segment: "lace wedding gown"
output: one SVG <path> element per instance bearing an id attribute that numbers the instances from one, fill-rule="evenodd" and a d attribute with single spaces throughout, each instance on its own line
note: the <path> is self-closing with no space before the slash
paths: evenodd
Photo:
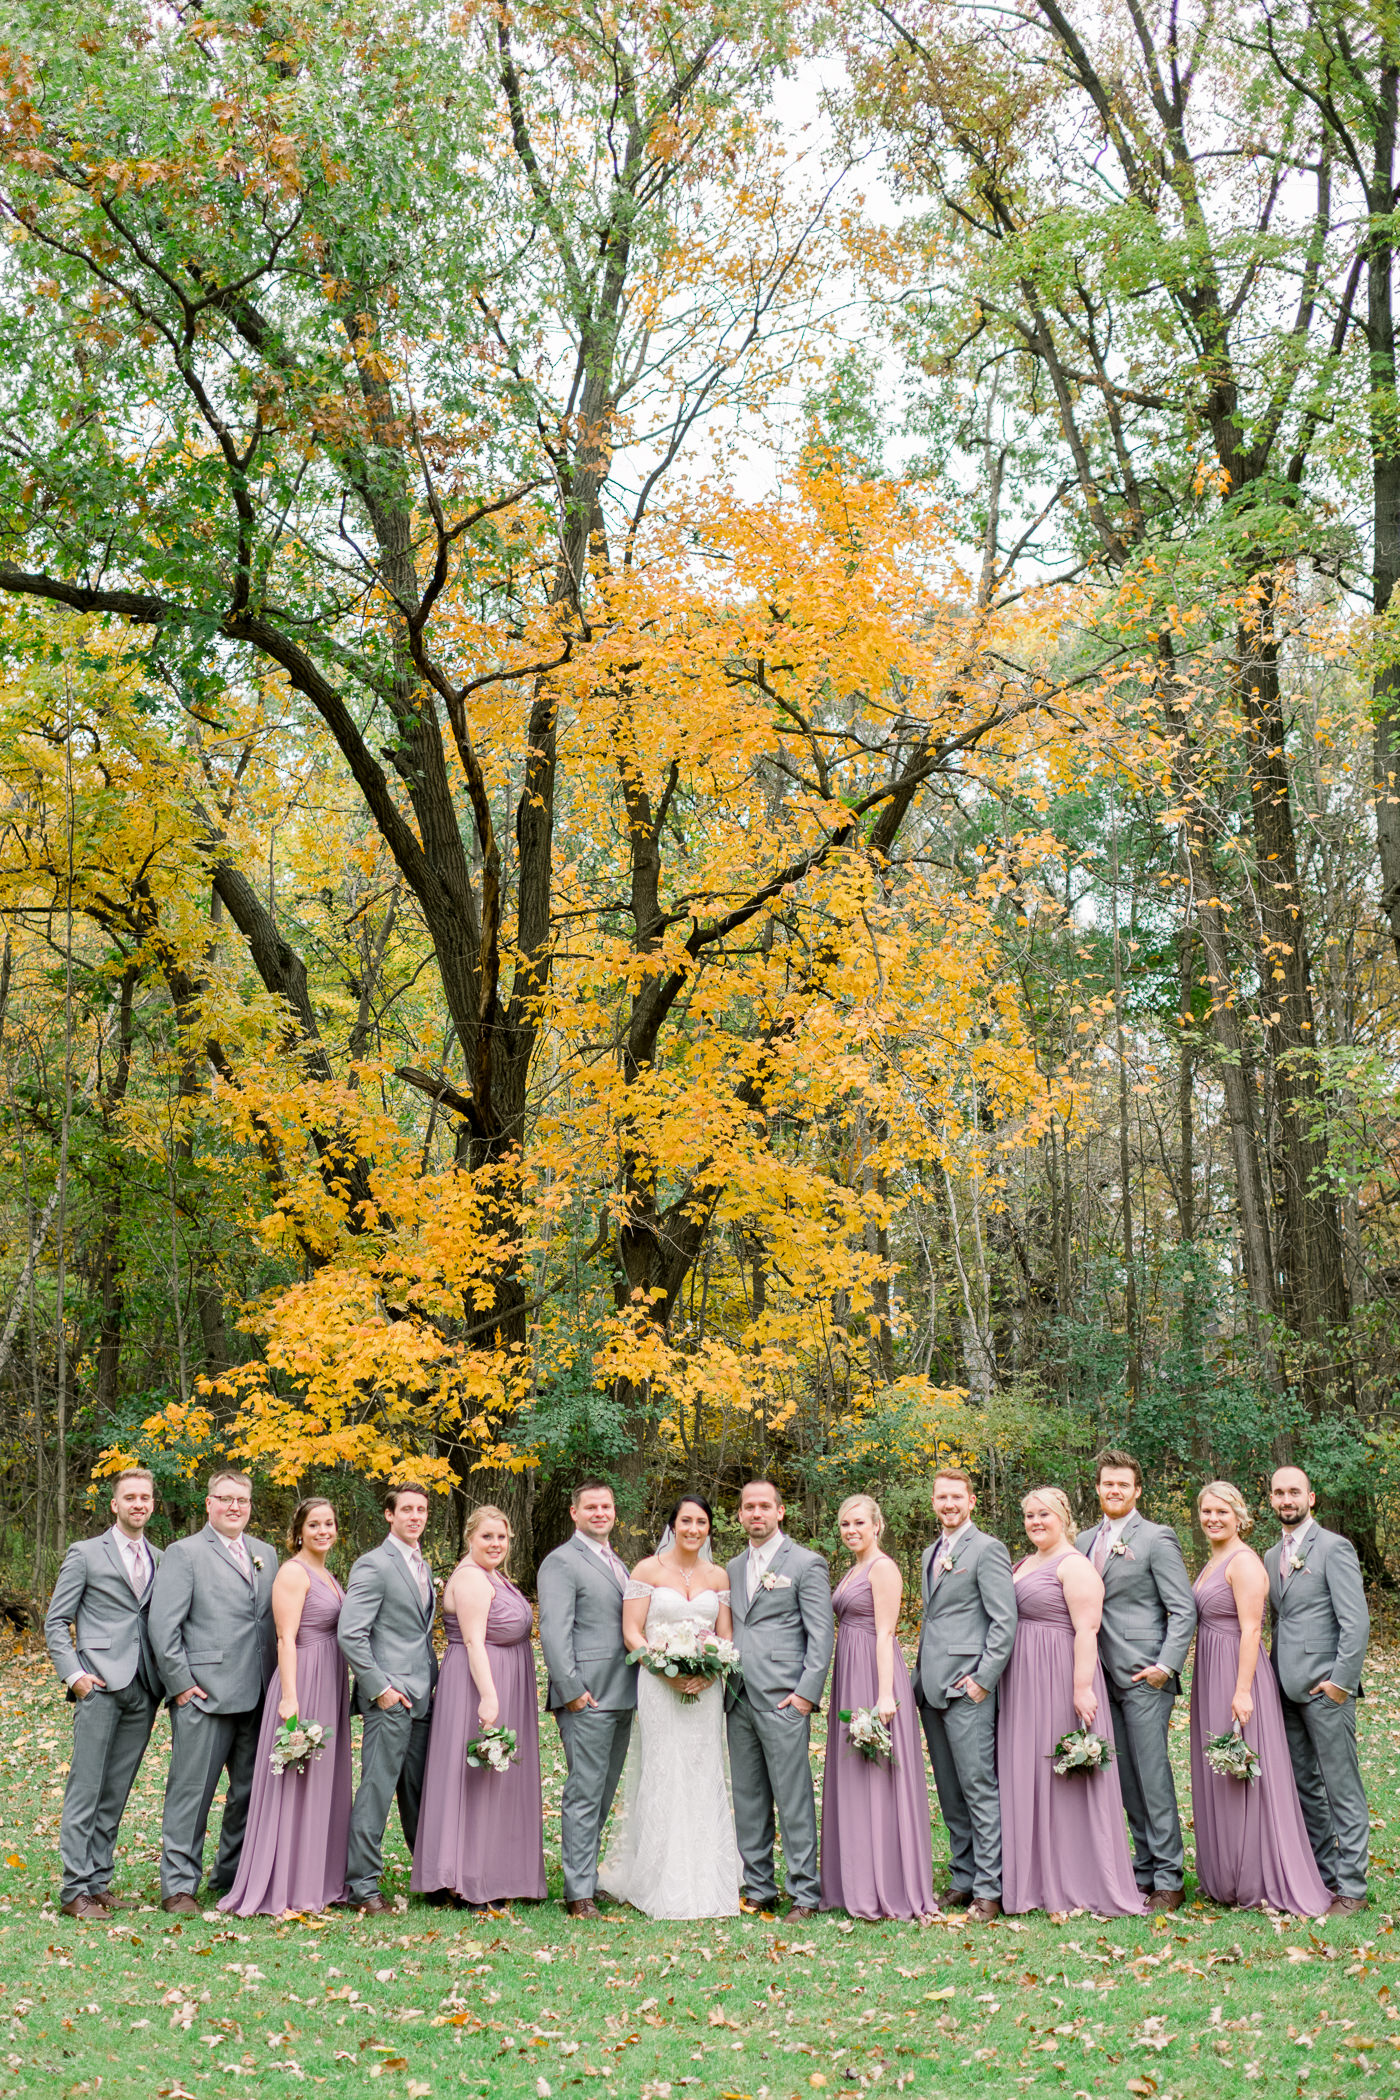
<path id="1" fill-rule="evenodd" d="M 599 1877 L 602 1889 L 650 1916 L 681 1919 L 738 1914 L 740 1871 L 727 1778 L 722 1684 L 710 1684 L 693 1704 L 686 1703 L 669 1683 L 638 1666 L 638 1726 L 634 1729 L 613 1831 Z M 663 1629 L 688 1620 L 712 1631 L 725 1595 L 711 1591 L 690 1599 L 672 1590 L 628 1582 L 627 1597 L 650 1597 L 645 1631 L 650 1639 Z"/>

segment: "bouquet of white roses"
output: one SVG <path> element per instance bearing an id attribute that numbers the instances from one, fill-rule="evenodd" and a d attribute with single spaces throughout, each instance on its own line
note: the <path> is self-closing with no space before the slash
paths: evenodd
<path id="1" fill-rule="evenodd" d="M 315 1721 L 304 1721 L 294 1715 L 283 1720 L 275 1734 L 270 1757 L 271 1770 L 279 1777 L 287 1771 L 300 1772 L 307 1770 L 313 1758 L 319 1758 L 324 1746 L 333 1739 L 333 1730 Z"/>
<path id="2" fill-rule="evenodd" d="M 513 1729 L 498 1726 L 485 1729 L 467 1743 L 465 1753 L 468 1767 L 488 1769 L 497 1773 L 504 1773 L 518 1754 L 517 1735 Z"/>
<path id="3" fill-rule="evenodd" d="M 726 1681 L 741 1674 L 739 1651 L 732 1642 L 697 1624 L 681 1621 L 658 1634 L 628 1656 L 628 1663 L 647 1669 L 652 1674 L 674 1680 L 678 1678 L 703 1678 L 708 1681 Z M 681 1693 L 684 1703 L 694 1703 L 699 1694 Z"/>
<path id="4" fill-rule="evenodd" d="M 1115 1753 L 1111 1742 L 1087 1728 L 1081 1727 L 1067 1733 L 1059 1739 L 1054 1747 L 1052 1769 L 1057 1776 L 1096 1772 L 1104 1769 L 1113 1761 Z"/>
<path id="5" fill-rule="evenodd" d="M 1213 1770 L 1223 1776 L 1247 1782 L 1256 1779 L 1261 1768 L 1261 1759 L 1258 1752 L 1245 1743 L 1241 1732 L 1237 1729 L 1214 1737 L 1206 1743 L 1204 1752 L 1206 1760 Z"/>
<path id="6" fill-rule="evenodd" d="M 864 1707 L 853 1710 L 840 1710 L 839 1719 L 845 1725 L 849 1744 L 865 1759 L 872 1762 L 888 1757 L 893 1762 L 893 1745 L 890 1725 L 882 1719 L 877 1709 L 872 1707 Z"/>

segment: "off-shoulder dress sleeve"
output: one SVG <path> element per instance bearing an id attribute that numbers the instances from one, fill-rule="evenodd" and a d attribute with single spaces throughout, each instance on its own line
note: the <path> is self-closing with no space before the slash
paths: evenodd
<path id="1" fill-rule="evenodd" d="M 632 1599 L 649 1598 L 654 1594 L 653 1586 L 638 1581 L 630 1576 L 624 1589 L 624 1600 Z"/>
<path id="2" fill-rule="evenodd" d="M 731 1591 L 727 1588 L 716 1593 L 720 1604 L 727 1606 L 731 1604 Z"/>

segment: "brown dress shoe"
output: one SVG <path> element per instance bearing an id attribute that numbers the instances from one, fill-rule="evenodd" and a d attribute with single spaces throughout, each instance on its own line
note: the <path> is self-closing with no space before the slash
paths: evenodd
<path id="1" fill-rule="evenodd" d="M 1176 1912 L 1182 1905 L 1184 1892 L 1180 1889 L 1157 1889 L 1148 1894 L 1146 1909 L 1151 1913 Z"/>
<path id="2" fill-rule="evenodd" d="M 60 1906 L 62 1913 L 79 1921 L 106 1921 L 109 1914 L 100 1902 L 85 1894 L 81 1894 Z"/>
<path id="3" fill-rule="evenodd" d="M 803 1922 L 813 1920 L 822 1915 L 816 1906 L 806 1906 L 793 1903 L 787 1911 L 785 1919 L 789 1922 Z"/>
<path id="4" fill-rule="evenodd" d="M 199 1905 L 193 1896 L 187 1893 L 183 1893 L 162 1899 L 161 1906 L 162 1910 L 172 1915 L 185 1916 L 198 1916 L 202 1914 Z"/>
<path id="5" fill-rule="evenodd" d="M 969 1921 L 981 1924 L 993 1922 L 1002 1916 L 1002 1908 L 999 1898 L 974 1898 L 969 1905 L 967 1914 Z"/>
<path id="6" fill-rule="evenodd" d="M 392 1905 L 377 1891 L 353 1906 L 358 1912 L 374 1916 L 392 1914 Z"/>
<path id="7" fill-rule="evenodd" d="M 974 1892 L 970 1889 L 950 1888 L 938 1892 L 936 1900 L 940 1908 L 944 1910 L 969 1907 L 974 1900 Z"/>
<path id="8" fill-rule="evenodd" d="M 566 1903 L 566 1912 L 570 1917 L 598 1919 L 603 1915 L 592 1898 L 570 1901 Z"/>
<path id="9" fill-rule="evenodd" d="M 1358 1914 L 1368 1907 L 1366 1896 L 1356 1897 L 1349 1897 L 1338 1895 L 1323 1915 L 1329 1918 L 1336 1918 L 1350 1917 Z"/>

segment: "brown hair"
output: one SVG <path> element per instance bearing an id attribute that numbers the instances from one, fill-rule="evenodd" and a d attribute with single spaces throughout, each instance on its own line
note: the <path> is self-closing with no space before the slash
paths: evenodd
<path id="1" fill-rule="evenodd" d="M 1105 1448 L 1097 1453 L 1094 1459 L 1094 1479 L 1096 1485 L 1104 1469 L 1129 1471 L 1133 1474 L 1136 1486 L 1140 1491 L 1143 1485 L 1143 1475 L 1140 1463 L 1132 1454 L 1119 1449 Z"/>
<path id="2" fill-rule="evenodd" d="M 247 1488 L 251 1494 L 252 1483 L 250 1476 L 233 1469 L 222 1468 L 215 1471 L 209 1476 L 206 1493 L 211 1496 L 217 1487 L 225 1484 Z"/>
<path id="3" fill-rule="evenodd" d="M 968 1470 L 958 1464 L 938 1465 L 933 1476 L 933 1484 L 940 1479 L 956 1481 L 966 1485 L 970 1493 L 975 1496 L 976 1488 L 974 1479 Z"/>
<path id="4" fill-rule="evenodd" d="M 740 1501 L 749 1487 L 765 1487 L 769 1488 L 778 1504 L 785 1507 L 785 1498 L 777 1483 L 765 1476 L 757 1476 L 743 1482 L 740 1491 Z"/>
<path id="5" fill-rule="evenodd" d="M 390 1513 L 396 1511 L 399 1499 L 405 1495 L 417 1495 L 430 1504 L 429 1490 L 419 1482 L 408 1481 L 398 1483 L 387 1490 L 383 1507 Z"/>
<path id="6" fill-rule="evenodd" d="M 303 1544 L 303 1529 L 305 1521 L 311 1512 L 319 1508 L 330 1509 L 339 1531 L 337 1514 L 327 1497 L 313 1496 L 300 1501 L 292 1516 L 287 1535 L 288 1548 L 293 1553 L 299 1552 Z"/>
<path id="7" fill-rule="evenodd" d="M 115 1477 L 111 1484 L 114 1495 L 125 1481 L 136 1479 L 142 1480 L 149 1484 L 154 1492 L 155 1481 L 154 1476 L 150 1469 L 140 1466 L 124 1467 Z"/>
<path id="8" fill-rule="evenodd" d="M 494 1504 L 477 1505 L 469 1514 L 463 1527 L 463 1555 L 468 1555 L 476 1532 L 486 1520 L 493 1519 L 500 1521 L 506 1528 L 508 1539 L 508 1548 L 502 1567 L 509 1561 L 509 1545 L 513 1540 L 513 1527 L 506 1513 Z"/>
<path id="9" fill-rule="evenodd" d="M 580 1481 L 571 1489 L 570 1502 L 571 1511 L 576 1509 L 583 1495 L 590 1492 L 606 1492 L 615 1499 L 615 1492 L 611 1483 L 600 1478 L 590 1477 Z"/>

